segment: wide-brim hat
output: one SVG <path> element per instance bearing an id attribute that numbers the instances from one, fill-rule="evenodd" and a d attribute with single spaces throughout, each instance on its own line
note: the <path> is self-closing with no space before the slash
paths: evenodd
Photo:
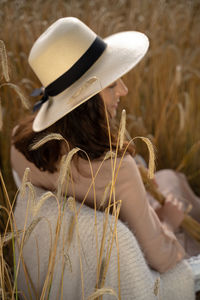
<path id="1" fill-rule="evenodd" d="M 38 106 L 40 108 L 33 122 L 33 130 L 37 132 L 45 129 L 67 114 L 118 79 L 129 71 L 140 61 L 147 51 L 149 44 L 148 38 L 143 33 L 134 31 L 127 31 L 114 34 L 103 39 L 96 35 L 93 31 L 77 18 L 69 17 L 60 19 L 51 25 L 35 42 L 30 52 L 29 59 L 29 63 L 44 87 L 44 95 Z"/>

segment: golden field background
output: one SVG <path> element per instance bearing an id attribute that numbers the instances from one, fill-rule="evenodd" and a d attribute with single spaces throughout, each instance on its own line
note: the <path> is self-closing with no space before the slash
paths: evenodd
<path id="1" fill-rule="evenodd" d="M 185 173 L 196 192 L 200 194 L 200 162 L 199 158 L 200 118 L 200 103 L 199 99 L 200 91 L 200 44 L 199 40 L 200 32 L 200 1 L 196 0 L 191 1 L 137 0 L 80 0 L 72 1 L 56 0 L 41 1 L 43 0 L 27 1 L 20 0 L 12 1 L 0 0 L 0 39 L 5 43 L 8 59 L 10 82 L 16 84 L 21 90 L 27 99 L 33 103 L 29 96 L 32 90 L 40 85 L 27 63 L 27 58 L 32 45 L 36 39 L 49 25 L 60 17 L 73 16 L 79 18 L 94 30 L 98 34 L 103 37 L 119 31 L 128 30 L 138 30 L 143 32 L 150 38 L 150 48 L 147 55 L 139 65 L 127 75 L 124 79 L 129 89 L 129 93 L 125 100 L 121 100 L 121 108 L 125 106 L 128 116 L 128 128 L 132 136 L 140 135 L 150 137 L 156 148 L 157 164 L 157 169 L 168 168 L 178 169 Z M 9 162 L 10 133 L 13 127 L 26 112 L 22 107 L 20 99 L 15 90 L 10 86 L 1 86 L 0 93 L 2 106 L 3 126 L 0 135 L 0 166 L 9 192 L 12 196 L 15 190 L 12 179 Z M 136 149 L 148 160 L 146 147 L 137 141 Z M 1 67 L 1 84 L 6 83 Z"/>
<path id="2" fill-rule="evenodd" d="M 157 169 L 168 168 L 176 169 L 185 173 L 194 190 L 200 195 L 200 162 L 199 158 L 200 150 L 200 61 L 200 0 L 194 0 L 115 0 L 45 0 L 15 0 L 0 0 L 0 40 L 4 42 L 0 44 L 0 99 L 1 103 L 0 112 L 0 167 L 5 183 L 5 187 L 1 177 L 0 192 L 0 205 L 9 206 L 5 199 L 5 190 L 6 186 L 12 204 L 16 190 L 11 173 L 9 153 L 10 147 L 10 138 L 12 129 L 27 112 L 22 105 L 23 97 L 32 104 L 35 100 L 28 97 L 34 88 L 40 87 L 40 83 L 29 67 L 27 60 L 29 52 L 36 38 L 52 23 L 61 17 L 71 16 L 78 17 L 98 34 L 103 37 L 119 31 L 130 30 L 137 30 L 145 33 L 150 38 L 150 48 L 147 54 L 137 67 L 125 76 L 124 80 L 129 89 L 129 93 L 125 100 L 121 99 L 119 114 L 120 118 L 122 108 L 126 108 L 128 122 L 127 126 L 132 137 L 137 136 L 149 137 L 155 146 L 157 159 Z M 5 300 L 8 293 L 14 297 L 15 289 L 17 294 L 17 289 L 10 278 L 4 258 L 15 268 L 15 261 L 11 262 L 12 248 L 3 238 L 0 249 L 0 285 Z M 6 227 L 8 214 L 1 207 L 0 224 L 1 237 L 10 230 Z M 136 149 L 148 161 L 148 152 L 145 145 L 140 142 L 136 142 Z M 10 79 L 6 83 L 5 65 L 8 65 Z M 5 44 L 7 56 L 6 60 L 3 49 L 3 43 Z M 11 228 L 13 242 L 14 230 Z M 21 91 L 19 95 L 17 88 Z"/>

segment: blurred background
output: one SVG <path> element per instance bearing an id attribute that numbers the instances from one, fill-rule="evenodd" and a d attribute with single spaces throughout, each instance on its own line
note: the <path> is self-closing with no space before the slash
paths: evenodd
<path id="1" fill-rule="evenodd" d="M 27 60 L 29 52 L 35 40 L 48 26 L 59 18 L 69 16 L 78 17 L 103 38 L 113 33 L 126 30 L 137 30 L 145 33 L 150 38 L 150 49 L 145 57 L 124 79 L 129 89 L 129 93 L 125 100 L 121 100 L 119 112 L 119 118 L 121 109 L 125 108 L 127 112 L 127 127 L 131 136 L 143 136 L 151 138 L 156 150 L 156 169 L 171 168 L 185 173 L 193 189 L 200 195 L 200 80 L 200 0 L 192 0 L 111 0 L 31 0 L 0 0 L 0 38 L 5 44 L 7 56 L 7 61 L 4 54 L 3 43 L 0 44 L 0 99 L 1 103 L 0 116 L 0 167 L 11 200 L 16 191 L 11 172 L 9 154 L 11 134 L 12 129 L 27 112 L 22 105 L 21 99 L 26 98 L 32 105 L 34 100 L 29 96 L 34 88 L 41 86 L 29 66 Z M 148 152 L 145 145 L 138 141 L 135 148 L 148 162 Z M 10 84 L 6 84 L 5 66 L 9 68 Z"/>

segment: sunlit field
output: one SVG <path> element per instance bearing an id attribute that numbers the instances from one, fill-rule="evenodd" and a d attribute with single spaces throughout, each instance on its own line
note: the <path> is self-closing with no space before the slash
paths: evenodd
<path id="1" fill-rule="evenodd" d="M 168 168 L 179 169 L 186 173 L 193 187 L 198 191 L 200 179 L 199 169 L 200 165 L 199 156 L 199 134 L 200 130 L 199 113 L 200 104 L 199 100 L 200 88 L 199 82 L 200 76 L 199 46 L 200 20 L 200 6 L 199 1 L 127 1 L 123 0 L 119 1 L 34 1 L 34 5 L 29 1 L 0 1 L 1 32 L 0 37 L 4 42 L 7 49 L 10 81 L 18 86 L 29 101 L 33 103 L 29 96 L 33 89 L 40 86 L 36 78 L 27 63 L 27 57 L 34 40 L 53 22 L 60 17 L 73 16 L 80 18 L 101 36 L 105 37 L 116 32 L 126 30 L 138 30 L 144 32 L 150 38 L 150 49 L 143 61 L 131 72 L 124 78 L 129 89 L 129 93 L 125 100 L 121 100 L 121 106 L 126 108 L 128 116 L 128 126 L 131 136 L 138 135 L 150 136 L 156 148 L 157 158 L 157 169 Z M 12 128 L 24 114 L 21 102 L 12 87 L 4 86 L 1 90 L 1 97 L 3 117 L 3 126 L 1 134 L 1 166 L 7 183 L 10 188 L 9 154 L 10 132 Z M 146 157 L 147 153 L 137 144 L 137 151 L 142 153 Z M 1 71 L 1 83 L 5 82 Z"/>
<path id="2" fill-rule="evenodd" d="M 136 136 L 148 137 L 154 145 L 156 156 L 156 169 L 171 168 L 185 173 L 194 191 L 200 196 L 200 84 L 200 45 L 199 41 L 200 31 L 200 1 L 196 0 L 186 1 L 160 0 L 70 0 L 26 1 L 20 0 L 12 1 L 0 0 L 0 66 L 0 165 L 2 176 L 1 181 L 0 198 L 1 204 L 9 210 L 8 199 L 12 205 L 16 189 L 11 172 L 9 151 L 12 129 L 25 114 L 30 111 L 33 104 L 37 100 L 30 97 L 31 92 L 41 85 L 27 63 L 27 59 L 31 48 L 35 40 L 48 26 L 59 18 L 69 16 L 78 17 L 103 38 L 115 32 L 130 30 L 137 30 L 143 32 L 149 37 L 150 47 L 146 56 L 130 73 L 124 76 L 124 80 L 130 91 L 125 99 L 121 99 L 118 118 L 120 119 L 122 109 L 126 108 L 127 120 L 127 127 L 129 134 L 132 138 Z M 149 156 L 146 145 L 139 140 L 135 140 L 136 151 L 148 162 Z M 0 228 L 2 235 L 6 226 L 7 214 L 5 210 L 1 210 Z M 7 281 L 5 288 L 14 294 L 12 282 L 8 281 L 9 277 L 7 273 L 5 277 Z M 11 253 L 12 242 L 5 247 L 0 249 L 2 253 Z M 117 210 L 114 218 L 119 218 Z M 8 75 L 6 71 L 8 67 Z"/>

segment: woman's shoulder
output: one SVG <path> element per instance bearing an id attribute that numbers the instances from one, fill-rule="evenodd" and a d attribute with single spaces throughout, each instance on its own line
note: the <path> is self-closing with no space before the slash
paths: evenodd
<path id="1" fill-rule="evenodd" d="M 75 178 L 81 176 L 90 178 L 91 176 L 95 176 L 95 174 L 99 174 L 98 175 L 96 179 L 101 179 L 100 181 L 104 183 L 110 180 L 113 178 L 113 174 L 119 180 L 120 178 L 124 180 L 126 180 L 135 173 L 137 172 L 137 166 L 133 157 L 129 154 L 125 154 L 124 156 L 120 157 L 121 156 L 115 157 L 115 153 L 111 153 L 112 157 L 108 154 L 97 159 L 89 161 L 84 159 L 80 158 L 78 162 L 78 168 L 72 162 L 72 168 Z"/>
<path id="2" fill-rule="evenodd" d="M 112 169 L 114 168 L 120 170 L 120 169 L 127 170 L 131 170 L 136 167 L 137 168 L 134 158 L 128 153 L 122 156 L 115 156 L 115 152 L 110 155 L 108 153 L 108 157 L 104 156 L 96 160 L 94 160 L 91 162 L 93 166 L 100 166 L 101 163 L 103 167 L 107 169 L 111 168 Z M 111 156 L 112 154 L 112 158 Z"/>
<path id="3" fill-rule="evenodd" d="M 136 166 L 136 163 L 134 157 L 128 153 L 122 158 L 122 161 L 125 166 L 126 165 L 132 166 L 132 165 Z"/>
<path id="4" fill-rule="evenodd" d="M 124 155 L 126 156 L 120 157 L 118 158 L 118 162 L 117 162 L 119 166 L 119 169 L 123 170 L 121 171 L 129 172 L 133 172 L 134 170 L 138 170 L 137 165 L 135 161 L 134 157 L 129 154 Z"/>
<path id="5" fill-rule="evenodd" d="M 115 175 L 119 182 L 119 179 L 123 181 L 125 180 L 126 181 L 131 178 L 132 178 L 135 173 L 137 177 L 138 175 L 138 169 L 135 161 L 133 156 L 132 156 L 128 153 L 121 157 L 117 157 L 115 161 L 115 157 L 112 161 L 112 164 L 110 159 L 106 161 L 105 166 L 106 164 L 105 169 L 107 169 L 111 167 L 112 172 L 114 170 Z"/>

